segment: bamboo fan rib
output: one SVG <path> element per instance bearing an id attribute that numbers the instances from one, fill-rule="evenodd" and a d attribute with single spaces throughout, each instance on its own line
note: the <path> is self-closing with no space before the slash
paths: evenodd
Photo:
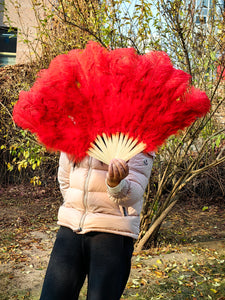
<path id="1" fill-rule="evenodd" d="M 107 136 L 104 132 L 102 135 L 98 135 L 95 141 L 91 145 L 87 152 L 88 155 L 97 159 L 105 163 L 106 164 L 110 164 L 110 161 L 114 158 L 118 158 L 127 161 L 137 154 L 141 152 L 146 148 L 146 144 L 135 139 L 131 137 L 127 134 L 121 133 L 112 134 L 111 136 Z"/>

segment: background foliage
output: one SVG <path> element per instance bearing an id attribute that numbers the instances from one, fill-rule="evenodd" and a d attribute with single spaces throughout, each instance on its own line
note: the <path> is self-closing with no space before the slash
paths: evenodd
<path id="1" fill-rule="evenodd" d="M 146 199 L 142 214 L 141 231 L 137 245 L 138 250 L 148 246 L 156 239 L 162 222 L 173 207 L 185 195 L 190 194 L 200 196 L 201 192 L 209 197 L 217 192 L 221 195 L 225 195 L 224 186 L 224 124 L 217 120 L 221 116 L 224 107 L 225 89 L 223 75 L 225 64 L 224 58 L 225 42 L 225 15 L 222 7 L 218 1 L 214 1 L 205 21 L 202 14 L 203 3 L 198 7 L 195 0 L 188 2 L 180 0 L 167 1 L 159 0 L 154 2 L 148 1 L 106 1 L 80 1 L 76 0 L 70 1 L 61 0 L 56 2 L 31 0 L 38 25 L 37 41 L 41 44 L 39 51 L 34 50 L 28 36 L 24 41 L 36 55 L 36 60 L 27 65 L 3 68 L 0 73 L 1 89 L 0 114 L 1 112 L 0 135 L 1 147 L 0 151 L 1 171 L 0 179 L 2 183 L 15 183 L 28 180 L 34 184 L 44 184 L 49 180 L 55 183 L 58 155 L 47 153 L 43 147 L 38 144 L 34 136 L 18 128 L 14 125 L 11 117 L 13 105 L 17 101 L 20 90 L 28 90 L 33 83 L 37 72 L 41 68 L 46 68 L 53 57 L 61 53 L 65 53 L 74 48 L 83 48 L 88 40 L 96 40 L 104 46 L 113 49 L 117 47 L 134 47 L 139 54 L 152 50 L 160 50 L 165 51 L 169 54 L 174 65 L 191 74 L 193 84 L 207 92 L 212 104 L 211 112 L 203 119 L 196 121 L 193 125 L 177 136 L 172 136 L 164 146 L 158 152 L 152 177 L 146 195 Z M 21 8 L 17 2 L 18 12 Z"/>

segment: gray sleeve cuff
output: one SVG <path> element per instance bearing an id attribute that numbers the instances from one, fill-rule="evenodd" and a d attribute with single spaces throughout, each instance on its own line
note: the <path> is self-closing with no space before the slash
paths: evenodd
<path id="1" fill-rule="evenodd" d="M 114 187 L 110 187 L 107 183 L 107 182 L 106 180 L 106 184 L 108 191 L 111 195 L 115 195 L 121 192 L 125 184 L 125 180 L 123 179 L 118 185 Z"/>

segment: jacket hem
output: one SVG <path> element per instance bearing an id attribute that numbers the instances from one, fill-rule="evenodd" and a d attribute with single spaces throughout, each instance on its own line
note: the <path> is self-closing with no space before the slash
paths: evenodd
<path id="1" fill-rule="evenodd" d="M 79 228 L 75 228 L 71 225 L 70 224 L 58 221 L 57 224 L 57 225 L 62 226 L 69 228 L 73 231 L 78 234 L 85 234 L 91 232 L 100 232 L 116 234 L 133 238 L 133 239 L 137 240 L 138 236 L 138 235 L 126 232 L 120 231 L 115 231 L 107 229 L 97 228 L 84 228 L 80 231 L 79 232 Z"/>

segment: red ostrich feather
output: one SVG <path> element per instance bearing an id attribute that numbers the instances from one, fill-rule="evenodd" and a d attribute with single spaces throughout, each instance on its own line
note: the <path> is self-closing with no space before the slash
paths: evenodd
<path id="1" fill-rule="evenodd" d="M 159 51 L 152 51 L 144 55 L 138 55 L 133 48 L 122 48 L 109 51 L 95 42 L 89 42 L 84 50 L 73 50 L 66 54 L 60 55 L 53 59 L 48 69 L 41 70 L 34 85 L 28 92 L 22 91 L 14 108 L 13 115 L 14 120 L 19 126 L 36 134 L 40 142 L 44 144 L 48 149 L 63 151 L 73 156 L 76 162 L 81 160 L 87 153 L 107 163 L 115 156 L 127 160 L 137 153 L 143 151 L 147 152 L 155 150 L 166 141 L 169 136 L 188 126 L 198 118 L 203 116 L 210 110 L 210 102 L 205 92 L 201 91 L 190 85 L 190 75 L 181 70 L 175 69 L 166 53 Z"/>

